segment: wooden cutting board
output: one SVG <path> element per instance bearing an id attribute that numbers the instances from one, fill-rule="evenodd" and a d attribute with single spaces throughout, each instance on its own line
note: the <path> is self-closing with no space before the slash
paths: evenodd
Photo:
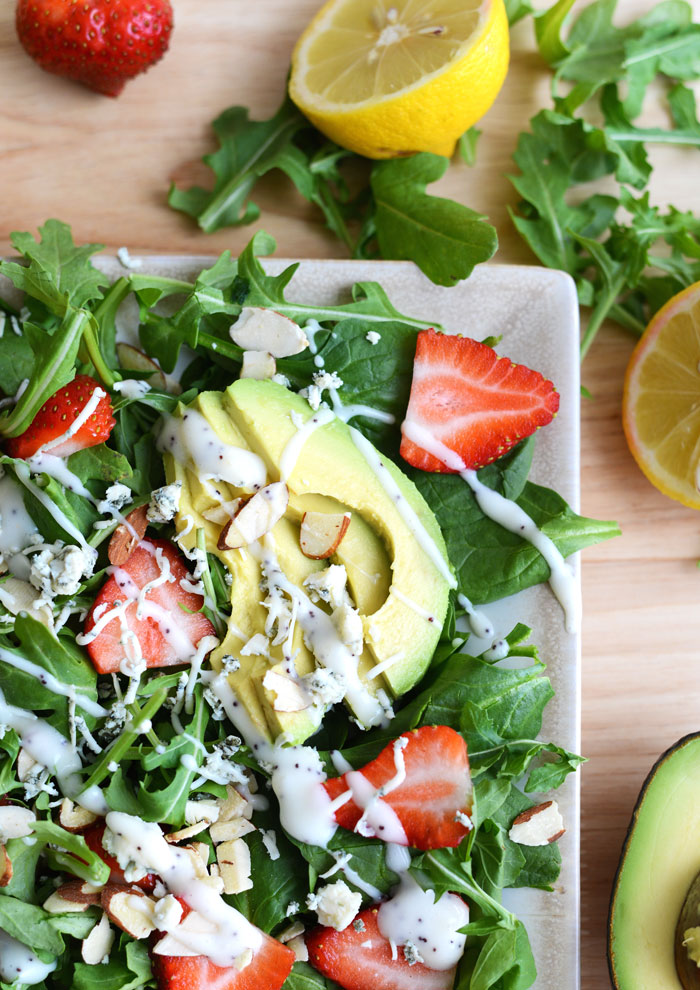
<path id="1" fill-rule="evenodd" d="M 175 0 L 176 26 L 169 55 L 155 70 L 129 84 L 119 100 L 106 99 L 39 71 L 16 44 L 12 2 L 0 7 L 0 253 L 8 253 L 11 230 L 32 230 L 52 215 L 71 223 L 78 241 L 98 241 L 113 250 L 124 244 L 133 252 L 190 252 L 208 254 L 244 246 L 252 229 L 229 229 L 207 236 L 165 204 L 169 182 L 189 183 L 205 177 L 197 159 L 213 148 L 209 123 L 225 106 L 248 105 L 256 117 L 268 116 L 281 100 L 293 41 L 318 5 L 317 0 Z M 659 495 L 639 473 L 626 447 L 620 425 L 621 382 L 633 341 L 620 329 L 605 327 L 584 365 L 582 379 L 594 397 L 582 403 L 582 509 L 588 515 L 619 520 L 623 536 L 584 553 L 583 753 L 590 758 L 582 772 L 582 985 L 585 990 L 607 989 L 604 934 L 608 898 L 619 851 L 637 791 L 657 754 L 680 736 L 700 725 L 700 515 Z M 534 49 L 529 22 L 514 28 L 512 68 L 501 96 L 483 123 L 476 167 L 456 165 L 434 189 L 487 214 L 500 230 L 499 262 L 533 263 L 534 259 L 514 231 L 507 215 L 517 198 L 506 178 L 518 129 L 547 101 L 549 80 Z M 254 196 L 263 213 L 258 223 L 277 237 L 281 256 L 338 257 L 343 249 L 324 229 L 318 214 L 277 176 L 270 176 Z M 697 152 L 654 151 L 653 201 L 700 212 Z M 617 16 L 621 24 L 651 7 L 645 0 L 620 0 Z"/>

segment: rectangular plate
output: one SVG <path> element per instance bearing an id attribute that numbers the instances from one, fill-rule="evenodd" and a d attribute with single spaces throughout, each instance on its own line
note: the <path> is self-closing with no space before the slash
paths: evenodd
<path id="1" fill-rule="evenodd" d="M 353 282 L 377 281 L 384 287 L 395 307 L 403 314 L 440 323 L 445 329 L 481 340 L 489 336 L 502 336 L 498 351 L 537 370 L 555 382 L 562 398 L 555 421 L 538 435 L 531 480 L 557 490 L 577 512 L 579 507 L 579 331 L 577 298 L 573 281 L 565 273 L 532 266 L 479 266 L 468 280 L 451 289 L 434 286 L 411 263 L 310 260 L 302 262 L 286 292 L 289 299 L 320 305 L 349 301 Z M 567 830 L 560 843 L 563 867 L 553 892 L 526 889 L 506 892 L 506 904 L 526 922 L 538 969 L 537 990 L 577 990 L 579 983 L 579 775 L 571 775 L 557 796 Z M 500 637 L 510 631 L 515 619 L 529 624 L 557 694 L 545 710 L 542 735 L 577 753 L 580 747 L 580 632 L 570 635 L 565 632 L 562 609 L 544 584 L 485 608 Z M 215 260 L 209 256 L 147 256 L 138 271 L 189 280 Z M 112 278 L 126 273 L 115 258 L 97 257 L 97 264 Z M 280 258 L 264 262 L 268 271 L 275 275 L 292 262 Z M 578 554 L 572 562 L 581 594 Z"/>

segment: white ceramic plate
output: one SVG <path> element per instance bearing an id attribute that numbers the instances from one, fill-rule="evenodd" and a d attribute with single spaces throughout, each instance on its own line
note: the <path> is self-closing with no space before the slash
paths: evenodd
<path id="1" fill-rule="evenodd" d="M 579 395 L 578 308 L 574 284 L 567 274 L 533 266 L 479 266 L 468 280 L 451 289 L 435 286 L 410 263 L 309 260 L 303 261 L 287 290 L 287 298 L 318 304 L 349 301 L 349 290 L 354 281 L 380 281 L 396 308 L 403 314 L 438 322 L 447 329 L 480 339 L 490 336 L 502 336 L 499 352 L 538 370 L 555 382 L 561 394 L 560 411 L 552 424 L 539 433 L 531 478 L 558 491 L 576 511 L 579 507 Z M 560 842 L 564 868 L 553 892 L 522 890 L 507 892 L 507 903 L 526 923 L 538 968 L 537 990 L 576 990 L 579 986 L 579 794 L 578 775 L 571 776 L 557 797 L 568 830 Z M 515 619 L 529 624 L 557 694 L 546 708 L 542 735 L 577 753 L 580 747 L 580 636 L 565 633 L 562 610 L 547 587 L 542 585 L 484 609 L 495 624 L 497 636 L 509 632 Z M 139 271 L 189 280 L 215 259 L 205 256 L 146 256 Z M 113 278 L 126 273 L 115 258 L 98 257 L 98 265 Z M 275 274 L 292 262 L 277 258 L 266 263 L 266 269 Z M 574 560 L 578 582 L 580 565 Z"/>

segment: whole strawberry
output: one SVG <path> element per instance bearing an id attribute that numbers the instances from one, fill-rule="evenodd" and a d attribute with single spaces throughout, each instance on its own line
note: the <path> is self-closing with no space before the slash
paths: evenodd
<path id="1" fill-rule="evenodd" d="M 155 64 L 166 53 L 173 24 L 173 14 L 170 0 L 17 0 L 16 25 L 20 41 L 27 52 L 44 70 L 79 82 L 98 92 L 114 97 L 120 93 L 127 81 Z"/>

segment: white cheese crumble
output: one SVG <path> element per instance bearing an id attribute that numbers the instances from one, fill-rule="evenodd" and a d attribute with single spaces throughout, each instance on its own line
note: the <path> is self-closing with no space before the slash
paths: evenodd
<path id="1" fill-rule="evenodd" d="M 133 270 L 141 268 L 143 264 L 142 258 L 132 258 L 126 246 L 121 246 L 116 253 L 120 264 L 126 269 Z"/>
<path id="2" fill-rule="evenodd" d="M 182 481 L 177 481 L 152 491 L 151 497 L 147 511 L 147 520 L 152 523 L 166 523 L 173 520 L 179 508 L 182 489 Z"/>
<path id="3" fill-rule="evenodd" d="M 114 483 L 108 487 L 105 493 L 105 498 L 97 503 L 97 510 L 102 514 L 114 514 L 120 511 L 125 505 L 131 501 L 133 497 L 131 489 L 127 486 L 121 483 Z"/>
<path id="4" fill-rule="evenodd" d="M 376 345 L 381 339 L 381 334 L 373 330 L 369 330 L 365 336 L 366 340 L 372 345 Z"/>
<path id="5" fill-rule="evenodd" d="M 341 931 L 349 926 L 359 911 L 363 896 L 358 892 L 353 892 L 344 881 L 340 880 L 335 883 L 326 885 L 313 894 L 309 894 L 307 898 L 307 907 L 316 912 L 320 924 Z"/>
<path id="6" fill-rule="evenodd" d="M 58 595 L 72 595 L 77 592 L 83 580 L 91 575 L 95 560 L 88 556 L 82 548 L 72 545 L 64 545 L 60 540 L 52 545 L 47 546 L 32 558 L 29 579 L 32 585 L 40 591 L 44 599 L 49 601 Z"/>

